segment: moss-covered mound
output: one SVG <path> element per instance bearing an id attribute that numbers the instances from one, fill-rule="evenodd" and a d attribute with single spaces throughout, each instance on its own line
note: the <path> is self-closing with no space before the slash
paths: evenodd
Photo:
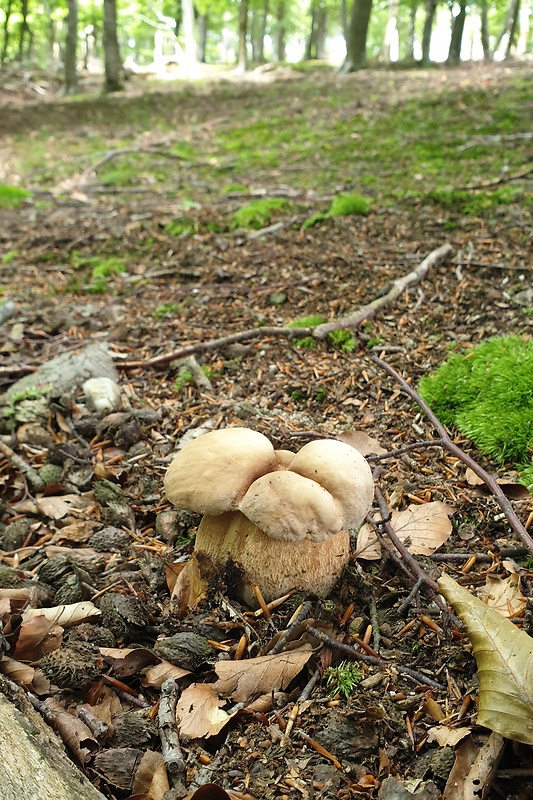
<path id="1" fill-rule="evenodd" d="M 513 335 L 489 339 L 473 348 L 453 355 L 434 373 L 423 378 L 418 386 L 420 394 L 444 424 L 455 427 L 474 442 L 480 451 L 500 462 L 509 462 L 520 465 L 530 462 L 533 449 L 533 342 Z"/>

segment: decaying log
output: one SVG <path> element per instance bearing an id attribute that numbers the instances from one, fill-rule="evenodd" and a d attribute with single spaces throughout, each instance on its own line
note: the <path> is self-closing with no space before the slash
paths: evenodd
<path id="1" fill-rule="evenodd" d="M 0 675 L 0 794 L 3 800 L 39 800 L 46 797 L 58 800 L 105 800 L 103 796 L 76 767 L 67 756 L 60 740 L 33 709 L 23 691 L 10 681 Z"/>

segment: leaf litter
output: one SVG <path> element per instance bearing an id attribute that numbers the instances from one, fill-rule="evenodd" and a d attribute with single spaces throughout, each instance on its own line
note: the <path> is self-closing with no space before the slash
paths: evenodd
<path id="1" fill-rule="evenodd" d="M 16 300 L 24 335 L 11 338 L 4 322 L 2 381 L 6 389 L 18 370 L 29 370 L 96 338 L 107 338 L 119 370 L 123 411 L 99 419 L 85 403 L 81 388 L 46 402 L 46 415 L 17 424 L 7 443 L 22 461 L 2 453 L 2 591 L 24 592 L 3 602 L 0 672 L 34 692 L 42 714 L 81 721 L 83 706 L 106 721 L 107 733 L 77 733 L 61 728 L 63 739 L 105 798 L 143 793 L 157 800 L 168 790 L 155 719 L 161 686 L 168 678 L 177 681 L 190 741 L 182 742 L 191 786 L 217 781 L 233 796 L 276 798 L 319 793 L 326 799 L 379 795 L 391 770 L 406 787 L 429 781 L 448 797 L 453 780 L 481 779 L 473 766 L 490 738 L 475 722 L 521 741 L 530 741 L 527 661 L 533 628 L 528 610 L 533 576 L 526 552 L 515 543 L 495 501 L 470 485 L 459 460 L 438 447 L 418 446 L 435 435 L 429 423 L 367 356 L 374 347 L 416 385 L 418 378 L 444 361 L 450 347 L 504 332 L 528 333 L 531 321 L 525 311 L 509 302 L 507 288 L 528 270 L 527 210 L 519 226 L 510 207 L 486 220 L 397 202 L 393 214 L 375 207 L 367 217 L 338 217 L 302 232 L 288 226 L 255 238 L 223 231 L 223 215 L 235 209 L 208 205 L 192 211 L 197 232 L 175 238 L 162 229 L 163 216 L 174 217 L 174 201 L 145 195 L 119 200 L 106 193 L 81 206 L 23 209 L 10 217 L 2 243 L 19 252 L 16 275 L 5 269 L 5 292 Z M 469 589 L 453 605 L 466 626 L 436 610 L 431 598 L 390 552 L 380 551 L 376 564 L 354 559 L 326 601 L 292 595 L 266 613 L 243 608 L 231 593 L 239 566 L 200 583 L 198 565 L 189 559 L 198 518 L 171 510 L 160 491 L 166 467 L 183 437 L 229 425 L 245 425 L 265 433 L 278 447 L 293 451 L 312 438 L 341 437 L 349 429 L 369 455 L 397 454 L 381 461 L 378 482 L 388 502 L 394 530 L 433 579 L 443 567 Z M 140 366 L 122 370 L 123 362 L 144 361 L 172 349 L 169 343 L 192 344 L 252 328 L 289 324 L 309 313 L 341 318 L 365 303 L 451 236 L 457 253 L 356 332 L 356 345 L 349 353 L 322 340 L 309 347 L 267 336 L 195 353 L 200 368 L 209 371 L 210 393 L 190 379 L 177 385 L 178 367 L 170 363 L 156 372 Z M 80 246 L 89 257 L 105 239 L 122 254 L 135 253 L 128 277 L 116 275 L 108 283 L 120 294 L 86 295 L 73 289 L 66 253 Z M 209 658 L 190 669 L 155 656 L 155 641 L 182 632 L 202 636 L 209 647 Z M 361 682 L 347 699 L 331 699 L 320 680 L 321 672 L 354 653 L 361 657 Z M 527 763 L 527 752 L 517 743 L 504 751 L 501 777 L 483 777 L 490 798 L 519 791 L 524 780 L 508 771 Z M 63 626 L 39 613 L 30 624 L 19 617 L 27 607 L 55 615 L 55 608 L 93 602 L 102 616 Z M 451 730 L 443 749 L 456 748 L 445 769 L 437 757 L 441 748 L 428 740 L 436 720 L 433 702 L 443 711 L 441 728 Z M 492 637 L 491 651 L 479 668 L 480 692 L 467 635 Z M 253 663 L 289 664 L 305 657 L 298 670 L 253 672 Z M 525 521 L 533 510 L 530 495 L 523 493 L 512 502 Z M 496 709 L 484 687 L 496 660 Z M 483 586 L 508 619 L 474 597 Z M 221 698 L 214 678 L 223 674 L 235 697 Z M 276 178 L 249 175 L 274 192 Z M 49 465 L 57 467 L 51 484 L 41 470 Z M 510 557 L 517 566 L 511 578 L 504 562 Z M 270 693 L 270 701 L 254 707 L 251 701 Z M 284 297 L 282 306 L 269 303 L 274 293 Z M 208 221 L 222 229 L 212 233 L 201 226 Z M 268 656 L 272 640 L 282 651 Z M 58 295 L 49 297 L 50 275 Z"/>

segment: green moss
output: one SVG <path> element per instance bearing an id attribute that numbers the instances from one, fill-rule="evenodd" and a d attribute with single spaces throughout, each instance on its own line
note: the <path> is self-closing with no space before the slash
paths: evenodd
<path id="1" fill-rule="evenodd" d="M 323 678 L 330 694 L 334 696 L 339 694 L 348 699 L 362 678 L 362 674 L 358 665 L 353 662 L 341 661 L 334 667 L 329 667 L 324 671 Z"/>
<path id="2" fill-rule="evenodd" d="M 164 232 L 172 236 L 191 236 L 195 231 L 195 225 L 194 221 L 186 217 L 182 217 L 173 220 L 166 225 L 164 229 Z"/>
<path id="3" fill-rule="evenodd" d="M 288 205 L 288 201 L 282 198 L 269 199 L 254 201 L 242 207 L 233 214 L 232 221 L 232 227 L 235 229 L 239 228 L 250 229 L 260 229 L 270 223 L 274 212 L 279 210 Z"/>
<path id="4" fill-rule="evenodd" d="M 371 206 L 370 202 L 362 196 L 357 194 L 337 194 L 334 198 L 327 214 L 328 217 L 355 215 L 365 215 L 369 213 Z"/>
<path id="5" fill-rule="evenodd" d="M 92 294 L 102 293 L 108 289 L 107 282 L 109 278 L 120 275 L 126 272 L 126 267 L 123 259 L 113 257 L 109 258 L 102 258 L 101 256 L 85 257 L 77 252 L 73 252 L 72 257 L 72 264 L 75 270 L 83 270 L 88 273 L 86 282 L 81 281 L 76 278 L 72 279 L 69 287 L 71 291 L 85 291 Z"/>
<path id="6" fill-rule="evenodd" d="M 172 303 L 166 304 L 160 304 L 157 308 L 152 314 L 152 317 L 156 319 L 161 319 L 168 315 L 174 315 L 178 313 L 182 310 L 182 306 L 180 304 Z"/>
<path id="7" fill-rule="evenodd" d="M 352 333 L 348 330 L 341 329 L 339 330 L 335 330 L 328 334 L 327 339 L 330 344 L 334 349 L 338 349 L 348 353 L 352 352 L 356 346 L 356 341 Z"/>
<path id="8" fill-rule="evenodd" d="M 326 318 L 322 315 L 318 314 L 312 314 L 305 317 L 300 318 L 288 324 L 288 328 L 313 328 L 317 326 L 326 322 Z"/>
<path id="9" fill-rule="evenodd" d="M 8 185 L 0 185 L 0 208 L 15 209 L 20 207 L 26 199 L 32 197 L 32 193 L 19 187 Z"/>
<path id="10" fill-rule="evenodd" d="M 533 340 L 524 340 L 514 335 L 489 339 L 470 350 L 451 355 L 445 363 L 434 373 L 422 379 L 419 385 L 419 393 L 445 425 L 457 427 L 462 433 L 472 439 L 480 451 L 499 462 L 512 462 L 519 465 L 529 461 L 533 447 Z"/>

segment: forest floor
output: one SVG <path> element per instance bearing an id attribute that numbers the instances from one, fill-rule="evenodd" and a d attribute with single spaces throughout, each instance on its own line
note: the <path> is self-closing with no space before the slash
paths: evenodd
<path id="1" fill-rule="evenodd" d="M 121 96 L 29 99 L 26 81 L 1 92 L 0 153 L 0 292 L 16 306 L 0 327 L 0 389 L 56 356 L 94 342 L 109 343 L 127 408 L 103 421 L 86 409 L 81 388 L 48 400 L 40 416 L 24 417 L 23 407 L 37 398 L 21 391 L 5 404 L 0 469 L 0 586 L 31 591 L 32 602 L 46 606 L 91 600 L 103 610 L 99 624 L 78 622 L 54 638 L 41 619 L 41 636 L 25 634 L 16 601 L 2 607 L 5 642 L 0 671 L 85 720 L 90 729 L 72 755 L 106 798 L 163 797 L 156 707 L 163 675 L 176 676 L 166 659 L 187 670 L 179 685 L 214 683 L 214 666 L 260 657 L 306 599 L 297 593 L 273 610 L 270 621 L 238 604 L 229 574 L 219 576 L 200 605 L 180 618 L 171 600 L 173 566 L 190 555 L 198 518 L 171 515 L 162 481 L 180 438 L 227 426 L 246 426 L 266 434 L 276 447 L 295 450 L 315 438 L 332 438 L 349 429 L 365 432 L 389 452 L 437 437 L 432 425 L 372 356 L 387 360 L 413 387 L 453 352 L 500 334 L 532 335 L 533 303 L 514 298 L 532 285 L 532 64 L 515 64 L 335 75 L 328 71 L 264 70 L 240 82 L 158 85 L 133 78 Z M 182 737 L 188 791 L 209 781 L 258 798 L 350 798 L 459 797 L 448 781 L 452 765 L 466 776 L 460 744 L 438 745 L 429 732 L 441 723 L 463 728 L 475 753 L 488 736 L 476 723 L 476 666 L 467 637 L 435 603 L 435 597 L 389 557 L 373 561 L 354 558 L 329 598 L 303 605 L 294 639 L 312 645 L 312 657 L 282 688 L 273 677 L 261 690 L 266 704 L 251 710 L 249 691 L 235 716 Z M 425 446 L 382 460 L 378 484 L 391 509 L 440 500 L 454 507 L 452 536 L 433 558 L 417 557 L 429 576 L 438 578 L 446 552 L 445 570 L 472 591 L 486 584 L 487 571 L 506 577 L 503 554 L 513 552 L 525 598 L 533 597 L 532 554 L 518 544 L 494 497 L 467 483 L 462 461 L 440 447 Z M 454 252 L 375 316 L 350 332 L 320 340 L 262 333 L 312 315 L 336 320 L 377 298 L 445 242 Z M 531 798 L 533 762 L 530 747 L 509 740 L 497 773 L 486 780 L 487 797 Z M 318 667 L 320 674 L 338 659 L 334 639 L 383 661 L 360 664 L 362 682 L 338 693 L 339 672 L 302 692 Z M 153 655 L 155 638 L 193 631 L 211 642 L 205 659 Z M 362 195 L 369 203 L 366 213 L 326 216 L 338 193 Z M 501 470 L 517 480 L 513 465 L 491 463 L 457 434 L 454 439 L 491 473 Z M 533 499 L 528 493 L 512 503 L 524 523 L 533 511 Z M 208 719 L 236 706 L 234 699 L 211 698 Z M 249 330 L 250 337 L 203 348 L 199 344 Z M 193 363 L 171 357 L 183 345 L 192 345 Z M 23 462 L 43 473 L 44 488 L 20 467 Z M 128 664 L 117 648 L 141 646 Z M 310 627 L 326 632 L 326 644 L 306 630 Z M 14 662 L 32 664 L 22 677 Z M 407 787 L 382 783 L 389 774 Z M 527 609 L 519 624 L 531 629 Z"/>

